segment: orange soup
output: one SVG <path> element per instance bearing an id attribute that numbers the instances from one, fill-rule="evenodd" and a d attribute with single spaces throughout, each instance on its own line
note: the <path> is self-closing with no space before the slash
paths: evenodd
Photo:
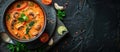
<path id="1" fill-rule="evenodd" d="M 41 32 L 44 26 L 45 20 L 44 12 L 43 11 L 39 5 L 31 1 L 19 1 L 14 3 L 9 7 L 9 8 L 6 13 L 5 18 L 7 28 L 11 35 L 20 40 L 28 40 L 36 37 L 38 34 L 39 33 Z"/>

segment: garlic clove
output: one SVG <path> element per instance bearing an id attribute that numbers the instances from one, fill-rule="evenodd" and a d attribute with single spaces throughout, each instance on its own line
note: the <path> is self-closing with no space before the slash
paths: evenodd
<path id="1" fill-rule="evenodd" d="M 48 43 L 49 46 L 52 46 L 54 42 L 52 38 L 51 38 L 49 42 Z"/>
<path id="2" fill-rule="evenodd" d="M 64 7 L 59 5 L 56 3 L 54 3 L 54 5 L 55 9 L 59 10 L 63 10 L 64 8 Z"/>

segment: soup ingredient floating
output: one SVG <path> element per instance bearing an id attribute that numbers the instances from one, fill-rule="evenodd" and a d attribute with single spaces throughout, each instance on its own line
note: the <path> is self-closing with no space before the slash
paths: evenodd
<path id="1" fill-rule="evenodd" d="M 15 45 L 11 44 L 8 44 L 7 47 L 10 51 L 11 52 L 29 52 L 31 50 L 28 50 L 25 44 L 18 42 L 17 41 Z"/>
<path id="2" fill-rule="evenodd" d="M 44 12 L 43 11 L 41 7 L 37 4 L 31 1 L 18 1 L 14 3 L 10 6 L 6 12 L 6 18 L 5 16 L 6 20 L 6 26 L 10 34 L 14 37 L 20 40 L 29 40 L 34 38 L 38 36 L 38 32 L 39 34 L 42 30 L 44 26 L 45 20 Z"/>

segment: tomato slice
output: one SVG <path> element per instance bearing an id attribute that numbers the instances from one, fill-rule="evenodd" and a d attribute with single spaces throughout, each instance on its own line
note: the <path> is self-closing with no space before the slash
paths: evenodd
<path id="1" fill-rule="evenodd" d="M 40 38 L 40 40 L 42 43 L 46 43 L 49 39 L 49 35 L 47 33 L 43 33 Z"/>
<path id="2" fill-rule="evenodd" d="M 28 2 L 24 2 L 18 5 L 21 5 L 18 7 L 16 7 L 16 10 L 19 11 L 26 8 L 28 6 Z"/>
<path id="3" fill-rule="evenodd" d="M 42 3 L 46 5 L 50 5 L 52 2 L 52 0 L 42 0 Z"/>

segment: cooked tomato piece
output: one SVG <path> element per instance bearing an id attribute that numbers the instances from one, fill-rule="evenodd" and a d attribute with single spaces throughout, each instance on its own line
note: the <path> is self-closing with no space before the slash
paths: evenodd
<path id="1" fill-rule="evenodd" d="M 48 5 L 50 5 L 52 2 L 52 0 L 41 0 L 43 4 Z"/>
<path id="2" fill-rule="evenodd" d="M 40 38 L 40 40 L 42 43 L 46 43 L 49 39 L 49 35 L 47 33 L 43 33 Z"/>

